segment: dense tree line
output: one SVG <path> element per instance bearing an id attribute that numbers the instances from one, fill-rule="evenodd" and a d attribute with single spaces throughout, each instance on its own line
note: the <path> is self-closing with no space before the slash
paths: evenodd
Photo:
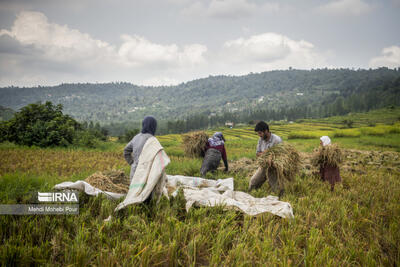
<path id="1" fill-rule="evenodd" d="M 173 86 L 149 87 L 137 86 L 127 83 L 89 84 L 64 84 L 54 87 L 20 88 L 16 87 L 0 88 L 0 104 L 11 106 L 16 110 L 38 100 L 53 100 L 55 107 L 61 103 L 64 112 L 80 122 L 80 127 L 85 133 L 82 142 L 90 145 L 89 134 L 99 140 L 104 139 L 107 134 L 124 137 L 127 133 L 141 128 L 141 120 L 146 115 L 154 115 L 159 123 L 157 134 L 175 133 L 223 125 L 227 122 L 242 123 L 258 120 L 287 120 L 291 121 L 303 118 L 315 118 L 346 114 L 350 112 L 360 112 L 391 105 L 396 106 L 400 105 L 399 85 L 400 81 L 400 69 L 381 68 L 373 70 L 330 69 L 273 71 L 247 75 L 238 77 L 232 76 L 213 76 Z M 35 129 L 41 128 L 36 124 Z"/>
<path id="2" fill-rule="evenodd" d="M 207 117 L 211 114 L 242 113 L 246 110 L 273 110 L 277 111 L 306 106 L 313 115 L 321 111 L 314 108 L 324 102 L 330 104 L 339 96 L 346 100 L 353 96 L 354 105 L 363 105 L 367 101 L 379 102 L 381 98 L 380 93 L 377 98 L 369 91 L 380 87 L 388 81 L 392 81 L 400 76 L 400 69 L 393 69 L 382 68 L 372 70 L 330 69 L 300 70 L 284 70 L 250 74 L 243 76 L 213 76 L 184 83 L 174 86 L 162 86 L 158 87 L 138 86 L 128 83 L 118 82 L 99 84 L 82 83 L 78 84 L 62 84 L 58 86 L 50 87 L 42 86 L 30 88 L 9 87 L 0 89 L 0 104 L 16 110 L 31 103 L 50 101 L 56 104 L 62 104 L 64 108 L 64 113 L 69 114 L 79 121 L 92 121 L 99 122 L 103 125 L 123 123 L 130 121 L 139 121 L 146 115 L 151 114 L 163 121 L 174 120 L 187 120 L 189 116 L 194 116 L 208 112 Z M 366 98 L 357 104 L 359 94 Z M 182 123 L 178 123 L 176 127 L 183 128 Z M 322 112 L 332 113 L 330 109 Z M 341 101 L 337 103 L 339 109 Z M 129 129 L 138 128 L 129 126 Z"/>
<path id="3" fill-rule="evenodd" d="M 292 121 L 305 118 L 319 118 L 347 114 L 351 112 L 365 112 L 374 109 L 390 106 L 400 106 L 400 76 L 396 79 L 375 85 L 377 86 L 364 91 L 354 89 L 350 92 L 336 96 L 331 96 L 321 103 L 312 105 L 304 103 L 294 107 L 281 108 L 275 109 L 264 109 L 260 108 L 256 109 L 248 109 L 241 112 L 231 113 L 226 113 L 214 116 L 207 116 L 205 113 L 194 116 L 189 116 L 183 120 L 168 121 L 166 133 L 180 133 L 198 129 L 223 125 L 227 122 L 240 123 L 251 123 L 258 120 L 265 120 L 270 121 L 285 120 Z"/>

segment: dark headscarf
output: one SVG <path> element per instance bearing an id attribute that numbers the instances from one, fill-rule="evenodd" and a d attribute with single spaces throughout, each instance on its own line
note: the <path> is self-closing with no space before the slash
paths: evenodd
<path id="1" fill-rule="evenodd" d="M 157 122 L 155 118 L 152 116 L 147 116 L 143 119 L 142 124 L 142 128 L 141 133 L 148 133 L 152 135 L 155 135 L 156 130 L 157 126 Z"/>

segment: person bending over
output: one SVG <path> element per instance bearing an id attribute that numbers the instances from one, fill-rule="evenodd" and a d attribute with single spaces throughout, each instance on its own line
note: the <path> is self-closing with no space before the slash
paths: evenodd
<path id="1" fill-rule="evenodd" d="M 222 133 L 220 132 L 216 132 L 212 137 L 208 139 L 208 141 L 206 145 L 206 150 L 202 165 L 200 171 L 202 177 L 204 177 L 208 171 L 213 171 L 217 169 L 220 163 L 221 157 L 223 161 L 225 166 L 225 171 L 228 171 L 228 165 L 226 152 L 224 144 L 225 144 L 225 139 Z"/>

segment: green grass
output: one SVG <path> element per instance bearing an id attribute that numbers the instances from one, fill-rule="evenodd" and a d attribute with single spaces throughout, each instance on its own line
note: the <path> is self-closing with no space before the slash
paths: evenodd
<path id="1" fill-rule="evenodd" d="M 333 134 L 333 137 L 359 137 L 361 136 L 361 132 L 360 129 L 342 129 L 338 130 L 335 130 Z"/>
<path id="2" fill-rule="evenodd" d="M 339 125 L 345 128 L 344 120 L 350 120 L 354 122 L 353 128 L 354 127 L 370 126 L 378 123 L 387 124 L 392 124 L 398 122 L 400 119 L 400 107 L 396 107 L 392 108 L 386 108 L 377 110 L 373 110 L 365 113 L 352 113 L 348 115 L 342 116 L 335 116 L 326 118 L 318 119 L 303 119 L 302 122 L 316 122 L 328 124 Z"/>
<path id="3" fill-rule="evenodd" d="M 289 134 L 287 138 L 290 139 L 318 139 L 322 136 L 329 135 L 331 135 L 332 132 L 325 131 L 321 131 L 315 130 L 317 131 L 300 131 L 294 132 Z"/>
<path id="4" fill-rule="evenodd" d="M 212 208 L 193 208 L 187 213 L 182 192 L 175 198 L 162 198 L 158 204 L 153 202 L 129 207 L 108 223 L 103 222 L 120 202 L 110 200 L 102 196 L 92 197 L 80 194 L 80 215 L 18 216 L 0 215 L 0 264 L 7 266 L 17 265 L 140 266 L 237 266 L 377 266 L 398 266 L 400 261 L 400 172 L 366 165 L 362 173 L 342 172 L 342 184 L 337 185 L 332 193 L 328 184 L 310 176 L 299 175 L 287 188 L 282 200 L 292 204 L 295 218 L 290 221 L 267 213 L 252 217 L 235 210 L 226 210 L 223 206 Z M 97 170 L 121 168 L 128 174 L 130 169 L 121 155 L 125 144 L 108 143 L 101 149 L 53 148 L 44 149 L 23 147 L 3 142 L 0 146 L 0 203 L 29 203 L 37 191 L 50 191 L 53 186 L 62 181 L 83 179 Z M 303 152 L 309 152 L 318 147 L 320 135 L 329 134 L 333 142 L 344 148 L 379 151 L 400 151 L 399 123 L 383 124 L 385 120 L 391 123 L 394 115 L 390 113 L 387 118 L 383 117 L 372 127 L 365 122 L 366 118 L 378 118 L 379 115 L 363 114 L 352 129 L 343 129 L 342 123 L 334 123 L 345 117 L 290 123 L 271 124 L 271 130 Z M 258 138 L 252 127 L 242 126 L 235 129 L 220 128 L 207 131 L 210 135 L 215 131 L 222 131 L 227 139 L 226 146 L 229 161 L 244 157 L 255 158 L 255 149 Z M 184 158 L 180 135 L 157 136 L 172 160 L 166 173 L 198 176 L 202 160 Z M 214 179 L 234 177 L 235 190 L 247 192 L 248 180 L 244 175 L 219 171 L 207 174 L 207 178 Z M 266 182 L 262 187 L 250 193 L 256 197 L 264 197 L 273 193 Z M 291 135 L 297 133 L 305 134 L 292 140 Z M 304 138 L 307 134 L 313 138 Z"/>

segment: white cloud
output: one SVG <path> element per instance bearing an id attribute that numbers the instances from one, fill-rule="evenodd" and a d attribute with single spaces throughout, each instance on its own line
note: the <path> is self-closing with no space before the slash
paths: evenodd
<path id="1" fill-rule="evenodd" d="M 44 14 L 37 12 L 22 12 L 17 17 L 11 29 L 0 29 L 0 86 L 13 85 L 30 85 L 45 84 L 50 85 L 65 82 L 94 82 L 125 81 L 141 84 L 151 85 L 174 84 L 212 75 L 229 74 L 237 75 L 291 67 L 305 69 L 321 67 L 326 67 L 326 57 L 317 51 L 312 43 L 302 40 L 294 40 L 284 35 L 276 33 L 265 33 L 244 38 L 229 40 L 222 44 L 220 50 L 209 51 L 205 45 L 199 44 L 178 45 L 173 43 L 165 44 L 153 42 L 142 36 L 134 35 L 121 35 L 121 45 L 115 45 L 96 39 L 89 35 L 67 26 L 49 22 Z"/>
<path id="2" fill-rule="evenodd" d="M 135 66 L 152 65 L 156 64 L 176 66 L 190 64 L 190 65 L 203 63 L 205 61 L 203 55 L 207 50 L 206 46 L 197 44 L 185 46 L 181 52 L 179 48 L 176 44 L 167 45 L 155 44 L 140 36 L 136 36 L 122 35 L 123 43 L 118 52 L 119 56 L 122 58 L 124 63 Z"/>
<path id="3" fill-rule="evenodd" d="M 359 16 L 367 13 L 371 11 L 372 7 L 367 3 L 361 0 L 336 0 L 334 1 L 329 3 L 318 7 L 316 10 L 320 13 L 330 15 L 337 15 L 341 16 L 342 15 Z"/>
<path id="4" fill-rule="evenodd" d="M 382 50 L 382 54 L 381 56 L 372 58 L 369 63 L 369 67 L 374 68 L 382 67 L 386 67 L 393 68 L 400 67 L 400 47 L 398 46 L 390 46 L 392 47 L 387 47 Z"/>
<path id="5" fill-rule="evenodd" d="M 52 84 L 68 81 L 101 81 L 122 80 L 140 83 L 146 80 L 151 80 L 155 77 L 163 77 L 167 71 L 178 72 L 192 69 L 206 62 L 205 55 L 208 47 L 200 44 L 190 44 L 182 46 L 175 44 L 160 44 L 152 42 L 141 36 L 121 35 L 122 44 L 118 47 L 103 41 L 95 39 L 89 35 L 63 25 L 50 23 L 44 14 L 37 12 L 20 12 L 10 30 L 0 29 L 0 62 L 0 84 L 5 85 L 9 84 L 22 85 L 32 85 L 48 75 L 48 79 Z M 20 77 L 20 83 L 14 83 Z M 10 70 L 7 66 L 13 66 Z"/>
<path id="6" fill-rule="evenodd" d="M 224 50 L 222 54 L 225 61 L 235 63 L 234 65 L 238 66 L 248 71 L 262 71 L 276 69 L 281 69 L 291 67 L 306 69 L 326 66 L 326 61 L 324 56 L 315 51 L 314 45 L 309 42 L 303 40 L 297 41 L 293 40 L 286 36 L 275 33 L 266 33 L 252 36 L 248 39 L 242 38 L 225 42 L 224 47 L 223 45 Z"/>
<path id="7" fill-rule="evenodd" d="M 273 33 L 266 33 L 264 34 L 251 36 L 249 39 L 240 38 L 238 39 L 225 42 L 224 47 L 226 51 L 230 54 L 235 55 L 232 59 L 236 61 L 248 61 L 246 60 L 263 62 L 266 61 L 272 61 L 284 57 L 290 53 L 290 49 L 288 45 L 288 40 L 285 36 Z"/>
<path id="8" fill-rule="evenodd" d="M 8 35 L 18 41 L 23 45 L 30 45 L 43 52 L 43 56 L 54 61 L 67 61 L 89 59 L 100 59 L 113 52 L 114 48 L 112 46 L 105 42 L 91 38 L 88 34 L 84 34 L 78 31 L 79 30 L 70 29 L 65 25 L 63 26 L 48 22 L 47 18 L 44 14 L 37 12 L 22 12 L 18 14 L 11 31 L 3 30 L 0 31 L 0 36 L 4 35 Z"/>

